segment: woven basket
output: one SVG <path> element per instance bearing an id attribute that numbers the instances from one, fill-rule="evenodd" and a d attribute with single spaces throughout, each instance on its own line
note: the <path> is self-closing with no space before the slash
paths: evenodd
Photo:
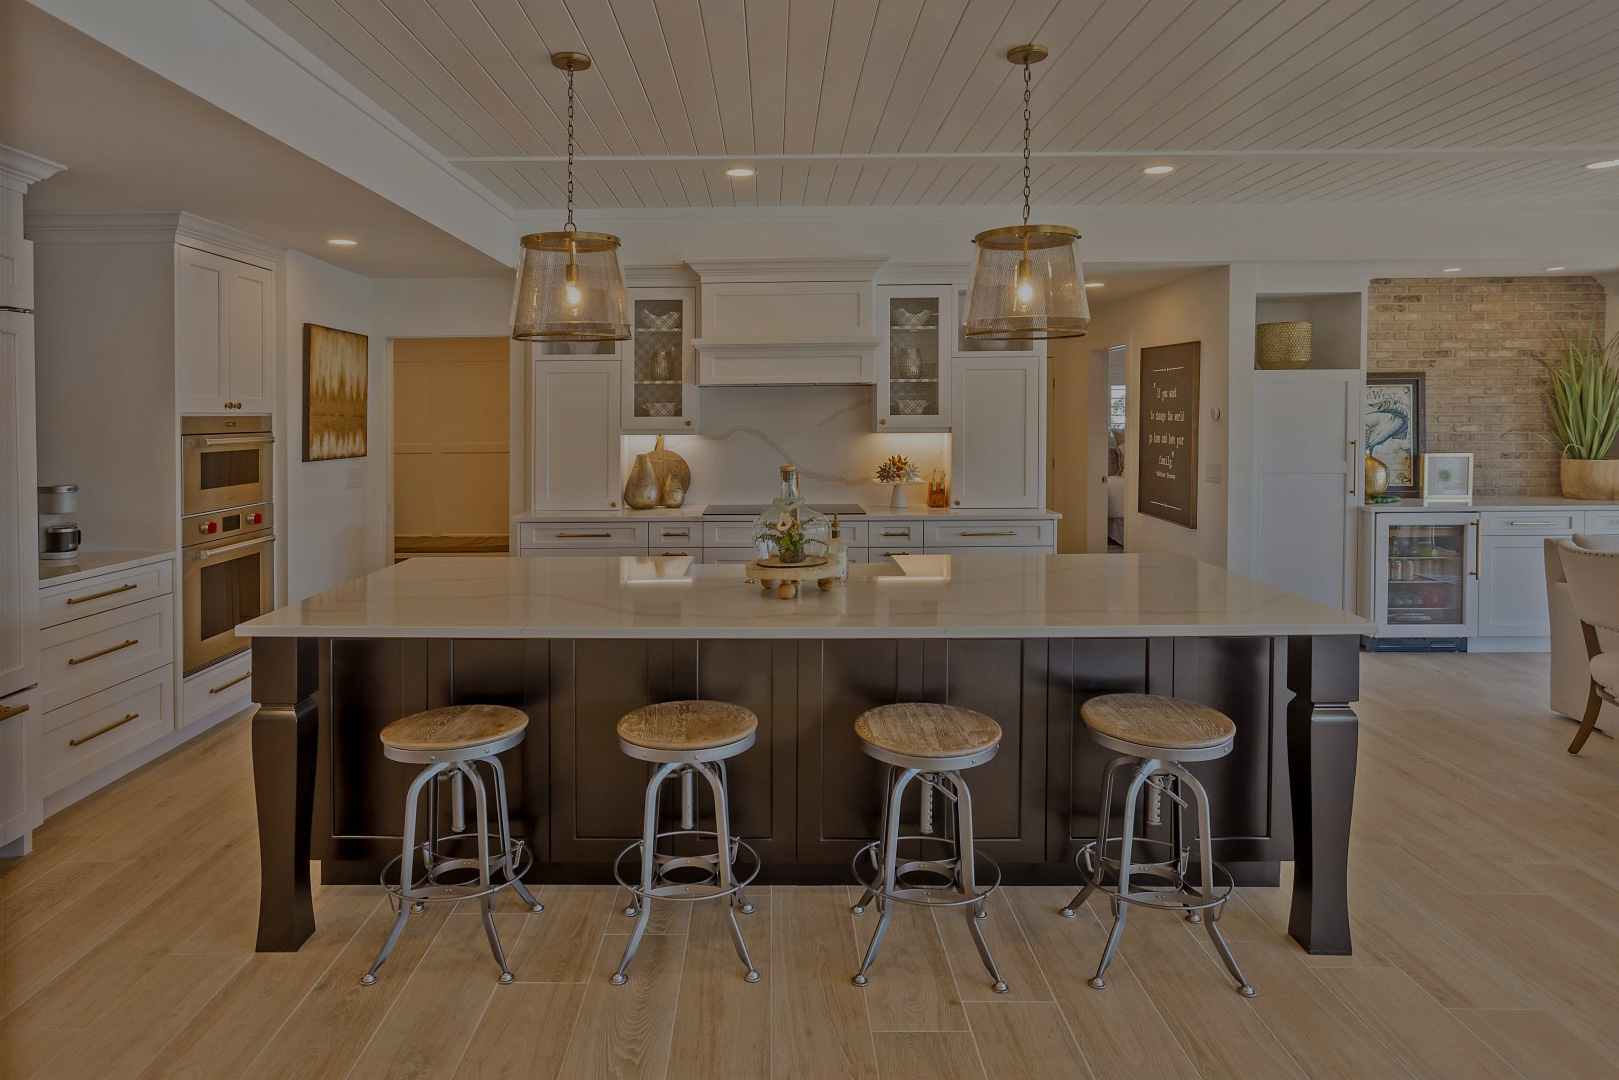
<path id="1" fill-rule="evenodd" d="M 1295 370 L 1309 368 L 1312 356 L 1312 325 L 1306 321 L 1261 323 L 1256 328 L 1256 367 L 1262 370 Z"/>

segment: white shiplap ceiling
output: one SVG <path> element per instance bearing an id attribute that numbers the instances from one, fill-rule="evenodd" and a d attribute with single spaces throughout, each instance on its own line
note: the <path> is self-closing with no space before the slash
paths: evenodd
<path id="1" fill-rule="evenodd" d="M 251 4 L 451 162 L 519 213 L 562 203 L 565 83 L 547 57 L 559 49 L 588 51 L 597 65 L 577 78 L 578 200 L 585 207 L 984 205 L 1018 201 L 1022 75 L 1003 58 L 1007 47 L 1035 39 L 1053 50 L 1035 70 L 1035 200 L 1043 204 L 1335 203 L 1619 208 L 1619 170 L 1587 171 L 1584 162 L 1619 157 L 1619 0 L 251 0 Z M 733 163 L 757 168 L 756 177 L 735 182 L 722 174 Z M 1142 165 L 1175 164 L 1172 176 L 1144 179 Z"/>

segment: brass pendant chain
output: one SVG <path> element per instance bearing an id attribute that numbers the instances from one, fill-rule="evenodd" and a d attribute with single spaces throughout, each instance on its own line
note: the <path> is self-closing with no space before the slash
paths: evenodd
<path id="1" fill-rule="evenodd" d="M 574 69 L 571 62 L 567 69 L 568 92 L 567 111 L 567 185 L 566 189 L 567 209 L 567 220 L 564 228 L 564 232 L 577 231 L 577 227 L 574 221 L 574 122 L 575 106 L 574 83 Z"/>
<path id="2" fill-rule="evenodd" d="M 1023 66 L 1024 89 L 1023 98 L 1024 107 L 1023 112 L 1024 129 L 1023 127 L 1023 225 L 1027 230 L 1030 215 L 1031 177 L 1030 154 L 1031 126 L 1031 63 L 1026 60 Z"/>

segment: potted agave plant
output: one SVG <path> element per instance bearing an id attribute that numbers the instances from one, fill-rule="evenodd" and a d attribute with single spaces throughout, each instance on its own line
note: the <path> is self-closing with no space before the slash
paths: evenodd
<path id="1" fill-rule="evenodd" d="M 1619 499 L 1619 461 L 1606 458 L 1619 434 L 1619 333 L 1604 343 L 1591 328 L 1583 340 L 1565 337 L 1563 355 L 1556 361 L 1542 361 L 1549 372 L 1545 395 L 1555 435 L 1564 455 L 1561 464 L 1561 490 L 1566 498 L 1594 500 Z"/>

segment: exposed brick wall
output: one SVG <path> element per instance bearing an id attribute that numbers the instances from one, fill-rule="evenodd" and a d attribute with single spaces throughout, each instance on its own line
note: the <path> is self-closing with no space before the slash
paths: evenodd
<path id="1" fill-rule="evenodd" d="M 1368 370 L 1426 372 L 1426 449 L 1431 452 L 1473 452 L 1475 495 L 1556 495 L 1559 489 L 1559 449 L 1550 441 L 1551 429 L 1542 397 L 1544 373 L 1539 361 L 1558 355 L 1563 332 L 1582 335 L 1592 325 L 1603 335 L 1605 290 L 1593 277 L 1372 279 L 1369 292 Z"/>

